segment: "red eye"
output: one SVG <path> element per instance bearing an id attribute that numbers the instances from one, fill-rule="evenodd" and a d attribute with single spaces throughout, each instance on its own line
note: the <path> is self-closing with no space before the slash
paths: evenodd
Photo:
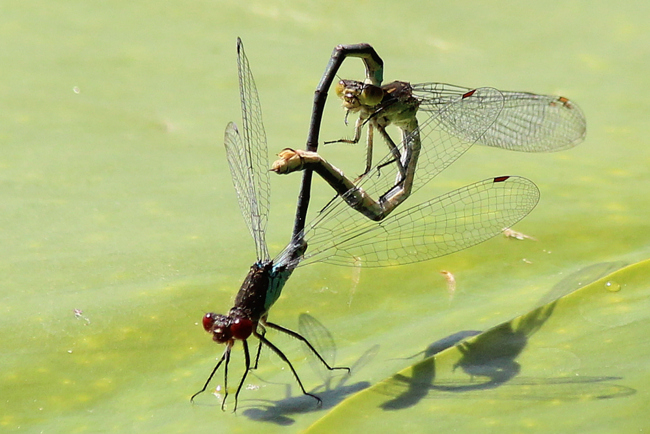
<path id="1" fill-rule="evenodd" d="M 244 340 L 248 338 L 251 334 L 253 330 L 253 324 L 250 319 L 242 318 L 237 318 L 232 324 L 230 328 L 232 335 L 235 339 Z"/>
<path id="2" fill-rule="evenodd" d="M 202 320 L 202 324 L 204 328 L 207 332 L 210 332 L 213 325 L 214 325 L 215 321 L 215 316 L 217 316 L 213 313 L 208 313 L 203 316 Z"/>

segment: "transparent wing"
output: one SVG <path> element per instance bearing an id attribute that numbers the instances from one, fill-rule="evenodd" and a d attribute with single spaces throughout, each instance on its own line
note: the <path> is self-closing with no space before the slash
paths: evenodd
<path id="1" fill-rule="evenodd" d="M 421 142 L 421 149 L 413 183 L 412 192 L 423 186 L 457 159 L 482 137 L 499 115 L 503 107 L 503 97 L 500 91 L 492 88 L 479 88 L 451 98 L 446 105 L 434 113 L 427 113 L 426 119 L 419 124 L 419 129 L 406 136 L 400 145 L 402 149 L 418 135 Z M 330 257 L 332 245 L 338 244 L 339 237 L 347 237 L 347 230 L 356 228 L 353 233 L 369 232 L 385 225 L 387 221 L 394 221 L 394 215 L 379 223 L 370 220 L 347 204 L 341 196 L 337 196 L 324 208 L 305 231 L 305 238 L 309 245 L 305 263 L 315 262 L 321 260 L 332 263 L 342 263 Z M 356 185 L 377 199 L 393 188 L 399 176 L 398 169 L 390 152 Z M 344 261 L 346 265 L 380 266 L 393 264 L 397 262 L 358 256 L 356 259 L 348 258 Z M 443 255 L 461 249 L 458 249 L 421 259 L 413 258 L 401 258 L 399 263 L 415 262 Z M 280 261 L 291 262 L 289 251 L 285 249 L 276 259 L 276 264 Z"/>
<path id="2" fill-rule="evenodd" d="M 373 267 L 404 264 L 423 261 L 456 252 L 477 244 L 499 234 L 505 228 L 512 226 L 528 214 L 539 201 L 539 191 L 533 182 L 524 178 L 511 176 L 487 179 L 448 193 L 416 206 L 390 215 L 378 223 L 365 218 L 349 221 L 338 222 L 337 215 L 321 214 L 304 234 L 309 247 L 301 263 L 324 262 L 339 265 Z"/>
<path id="3" fill-rule="evenodd" d="M 299 317 L 299 333 L 308 340 L 330 366 L 335 366 L 337 349 L 333 337 L 327 328 L 314 317 L 306 313 L 301 313 Z M 312 369 L 316 374 L 320 376 L 327 390 L 333 376 L 332 372 L 325 368 L 323 365 L 306 346 L 302 346 Z"/>
<path id="4" fill-rule="evenodd" d="M 503 108 L 503 96 L 500 91 L 492 88 L 479 88 L 453 97 L 436 112 L 427 112 L 424 120 L 419 123 L 419 129 L 405 136 L 400 145 L 402 150 L 418 136 L 421 143 L 421 148 L 413 182 L 412 193 L 424 185 L 454 162 L 475 143 L 480 140 L 497 119 Z M 376 198 L 383 195 L 392 189 L 399 177 L 398 169 L 392 154 L 388 153 L 357 185 Z M 354 218 L 352 214 L 357 213 L 344 202 L 340 205 L 334 204 L 330 212 L 342 214 L 339 220 Z M 337 210 L 338 206 L 351 208 L 347 211 Z"/>
<path id="5" fill-rule="evenodd" d="M 461 95 L 457 95 L 436 113 L 427 113 L 427 118 L 419 124 L 419 129 L 406 136 L 400 145 L 402 149 L 419 134 L 421 148 L 413 183 L 412 192 L 423 186 L 457 159 L 475 143 L 495 121 L 503 107 L 503 97 L 498 90 L 490 88 L 483 88 Z M 348 228 L 368 228 L 376 224 L 351 207 L 341 196 L 337 196 L 322 210 L 307 230 L 323 234 L 340 234 Z M 393 156 L 390 152 L 356 185 L 376 199 L 390 191 L 399 177 L 399 172 Z M 290 261 L 288 252 L 283 252 L 276 260 Z M 310 244 L 308 250 L 313 253 L 315 245 Z M 362 259 L 361 263 L 366 265 L 370 264 Z"/>
<path id="6" fill-rule="evenodd" d="M 224 140 L 228 162 L 230 167 L 233 184 L 237 193 L 240 208 L 241 212 L 255 242 L 257 253 L 257 259 L 268 259 L 269 256 L 265 241 L 265 232 L 268 208 L 268 203 L 265 208 L 257 199 L 256 191 L 254 187 L 251 170 L 246 158 L 247 150 L 243 144 L 241 135 L 236 125 L 231 121 L 225 130 Z"/>
<path id="7" fill-rule="evenodd" d="M 241 212 L 255 242 L 258 260 L 268 260 L 269 256 L 265 238 L 270 202 L 270 182 L 268 170 L 268 153 L 265 133 L 262 120 L 261 106 L 255 84 L 244 49 L 242 41 L 238 37 L 237 42 L 239 80 L 243 127 L 241 134 L 234 122 L 228 123 L 225 134 L 225 146 L 234 186 L 237 193 Z"/>
<path id="8" fill-rule="evenodd" d="M 586 135 L 586 119 L 578 106 L 567 98 L 522 92 L 502 91 L 503 99 L 503 109 L 493 124 L 477 142 L 483 145 L 527 152 L 553 152 L 570 148 L 580 143 Z M 465 94 L 472 90 L 464 87 L 438 83 L 413 84 L 413 93 L 420 101 L 419 110 L 427 112 L 438 112 L 457 99 L 459 95 Z"/>

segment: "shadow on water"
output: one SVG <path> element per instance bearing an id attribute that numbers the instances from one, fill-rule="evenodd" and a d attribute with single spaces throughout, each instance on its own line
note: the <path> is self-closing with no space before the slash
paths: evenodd
<path id="1" fill-rule="evenodd" d="M 603 399 L 626 396 L 636 393 L 635 389 L 610 383 L 621 378 L 611 376 L 539 378 L 516 377 L 522 368 L 516 359 L 524 349 L 532 335 L 539 331 L 552 314 L 558 299 L 626 265 L 617 262 L 592 265 L 568 276 L 553 287 L 537 304 L 537 308 L 519 320 L 502 324 L 480 335 L 472 342 L 459 342 L 465 338 L 477 335 L 476 331 L 459 332 L 431 345 L 424 351 L 424 360 L 412 367 L 412 377 L 397 374 L 379 388 L 378 392 L 395 397 L 380 406 L 385 410 L 397 410 L 414 406 L 422 399 L 443 399 L 447 398 L 539 400 L 570 400 Z M 456 344 L 462 356 L 452 370 L 461 369 L 469 378 L 454 380 L 436 380 L 435 354 Z M 476 381 L 474 377 L 482 378 Z"/>
<path id="2" fill-rule="evenodd" d="M 312 398 L 303 395 L 290 397 L 277 401 L 270 402 L 267 404 L 262 404 L 258 407 L 246 409 L 243 414 L 251 420 L 270 422 L 280 425 L 292 425 L 296 421 L 290 416 L 296 414 L 301 414 L 325 410 L 332 408 L 348 396 L 370 387 L 370 382 L 359 382 L 349 385 L 344 385 L 342 380 L 335 388 L 327 390 L 321 391 L 317 388 L 309 392 L 316 394 L 321 398 L 323 402 L 321 406 L 317 406 Z"/>
<path id="3" fill-rule="evenodd" d="M 303 395 L 291 396 L 291 387 L 287 385 L 286 398 L 261 404 L 257 407 L 244 410 L 242 414 L 253 420 L 270 422 L 280 425 L 292 425 L 295 421 L 290 415 L 326 410 L 333 407 L 347 397 L 369 387 L 370 383 L 365 381 L 347 385 L 351 374 L 346 374 L 342 377 L 325 368 L 311 353 L 307 352 L 309 362 L 311 367 L 322 379 L 322 385 L 310 391 L 322 400 L 322 406 L 316 406 L 313 398 Z M 332 337 L 328 330 L 312 316 L 307 314 L 301 314 L 299 320 L 300 333 L 308 339 L 330 366 L 335 366 L 336 346 Z M 376 357 L 380 347 L 376 345 L 369 349 L 350 367 L 351 373 L 356 373 Z M 332 383 L 339 378 L 341 379 L 332 387 Z"/>

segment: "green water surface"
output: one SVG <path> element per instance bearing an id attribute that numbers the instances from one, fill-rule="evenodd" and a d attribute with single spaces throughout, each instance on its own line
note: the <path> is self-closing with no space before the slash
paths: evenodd
<path id="1" fill-rule="evenodd" d="M 0 429 L 4 432 L 224 432 L 390 432 L 633 432 L 650 429 L 649 323 L 650 278 L 650 215 L 647 81 L 650 74 L 649 3 L 645 1 L 433 2 L 190 1 L 140 2 L 5 0 L 0 6 Z M 496 238 L 477 247 L 422 264 L 362 271 L 318 264 L 296 270 L 269 319 L 297 330 L 299 314 L 308 312 L 325 326 L 335 341 L 336 364 L 354 367 L 351 378 L 323 378 L 295 341 L 271 332 L 268 336 L 291 357 L 306 386 L 324 398 L 322 409 L 301 395 L 286 365 L 267 351 L 242 392 L 237 415 L 221 411 L 218 397 L 206 392 L 192 406 L 188 398 L 201 387 L 222 351 L 201 328 L 200 319 L 206 311 L 226 312 L 254 257 L 253 243 L 240 216 L 221 141 L 226 123 L 239 120 L 235 38 L 243 38 L 260 93 L 271 156 L 284 147 L 304 147 L 314 90 L 336 43 L 370 42 L 385 61 L 385 81 L 438 82 L 565 95 L 578 103 L 588 119 L 586 142 L 572 150 L 554 154 L 525 154 L 475 147 L 418 194 L 412 203 L 491 176 L 522 175 L 537 182 L 543 197 L 535 211 L 515 228 L 538 241 Z M 300 176 L 273 177 L 268 242 L 272 256 L 289 240 Z M 337 101 L 330 98 L 320 138 L 329 140 L 352 135 Z M 334 145 L 321 149 L 327 158 L 353 173 L 362 163 L 364 148 Z M 332 193 L 317 180 L 311 210 L 324 205 Z M 346 78 L 362 78 L 361 62 L 349 60 L 340 73 Z M 457 292 L 450 299 L 441 269 L 455 273 Z M 244 364 L 237 345 L 230 370 L 237 380 Z"/>

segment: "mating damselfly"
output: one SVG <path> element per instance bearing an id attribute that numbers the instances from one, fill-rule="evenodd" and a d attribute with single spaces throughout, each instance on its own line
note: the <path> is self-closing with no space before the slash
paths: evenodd
<path id="1" fill-rule="evenodd" d="M 203 318 L 203 327 L 213 336 L 213 340 L 227 346 L 203 387 L 192 398 L 206 390 L 219 367 L 224 363 L 224 407 L 227 395 L 227 370 L 232 349 L 236 341 L 241 341 L 244 351 L 246 369 L 235 392 L 235 405 L 249 370 L 257 366 L 262 345 L 267 346 L 289 366 L 303 393 L 321 401 L 318 397 L 306 391 L 296 371 L 286 356 L 265 337 L 266 328 L 272 328 L 303 341 L 328 369 L 348 369 L 331 367 L 306 339 L 297 333 L 268 321 L 269 310 L 278 299 L 283 287 L 297 266 L 315 262 L 355 266 L 381 266 L 402 264 L 426 260 L 455 252 L 479 243 L 501 233 L 502 229 L 514 225 L 534 208 L 539 198 L 539 192 L 535 184 L 523 177 L 501 176 L 487 179 L 448 193 L 400 212 L 396 212 L 379 222 L 369 220 L 359 213 L 347 213 L 352 209 L 340 195 L 323 208 L 311 225 L 304 227 L 309 186 L 307 169 L 303 182 L 294 230 L 290 243 L 275 259 L 271 260 L 265 240 L 265 236 L 270 203 L 266 140 L 258 95 L 242 43 L 238 38 L 237 45 L 243 127 L 241 132 L 233 122 L 228 125 L 225 134 L 226 151 L 241 210 L 255 243 L 257 256 L 235 299 L 234 305 L 226 316 L 208 312 Z M 367 44 L 353 46 L 338 46 L 333 55 L 323 80 L 317 89 L 308 146 L 317 141 L 318 130 L 324 99 L 321 92 L 327 92 L 333 74 L 347 55 L 364 59 L 369 76 L 376 70 L 378 56 L 369 52 Z M 253 334 L 259 341 L 255 363 L 252 368 L 247 340 Z"/>

